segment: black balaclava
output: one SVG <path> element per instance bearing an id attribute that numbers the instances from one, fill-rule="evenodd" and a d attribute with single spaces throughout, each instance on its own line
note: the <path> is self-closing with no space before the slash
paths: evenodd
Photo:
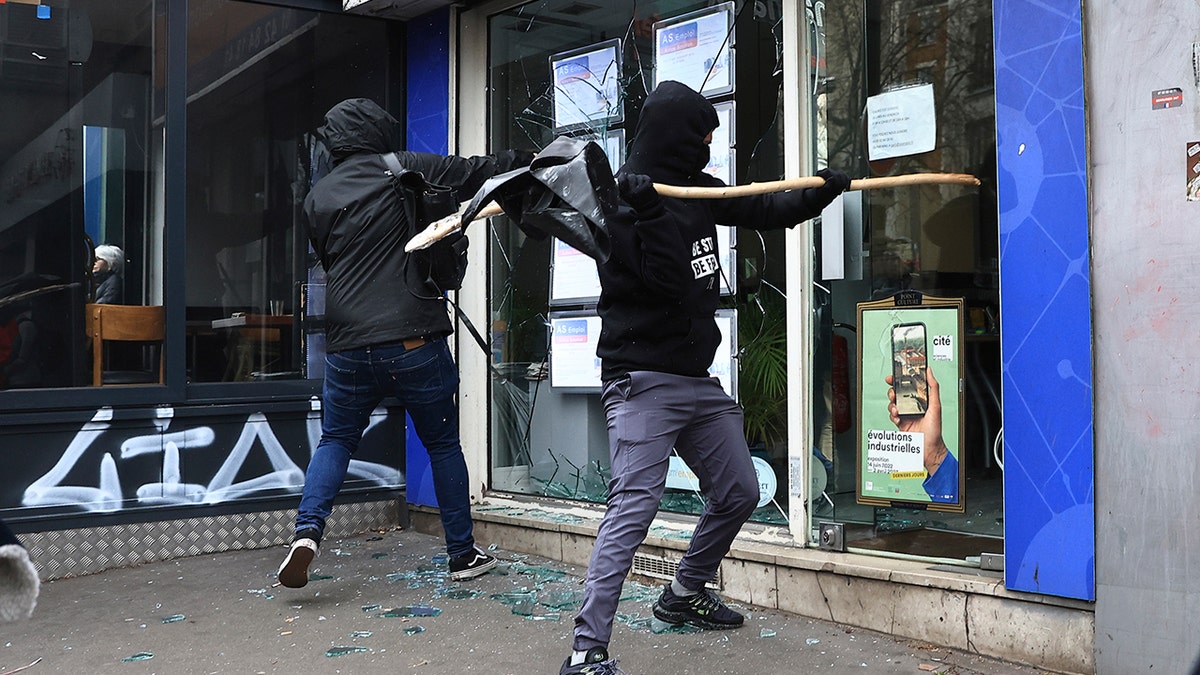
<path id="1" fill-rule="evenodd" d="M 709 161 L 709 145 L 704 142 L 705 137 L 719 126 L 716 110 L 706 98 L 682 83 L 668 80 L 661 83 L 647 97 L 641 111 L 628 159 L 623 168 L 623 172 L 646 174 L 655 182 L 676 185 L 694 184 L 695 180 Z"/>

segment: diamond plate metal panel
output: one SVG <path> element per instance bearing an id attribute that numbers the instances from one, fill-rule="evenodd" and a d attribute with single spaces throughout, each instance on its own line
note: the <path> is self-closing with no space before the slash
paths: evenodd
<path id="1" fill-rule="evenodd" d="M 19 535 L 43 581 L 96 573 L 108 569 L 170 559 L 234 550 L 264 548 L 284 544 L 291 539 L 296 509 L 251 513 L 23 534 Z M 388 528 L 401 525 L 401 505 L 397 500 L 339 504 L 327 522 L 326 537 L 347 536 L 363 530 Z"/>

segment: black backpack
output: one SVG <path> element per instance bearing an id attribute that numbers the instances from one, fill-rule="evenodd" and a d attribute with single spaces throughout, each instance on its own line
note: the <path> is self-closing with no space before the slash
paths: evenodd
<path id="1" fill-rule="evenodd" d="M 452 188 L 428 182 L 419 172 L 403 169 L 394 153 L 383 153 L 382 157 L 388 167 L 393 185 L 402 199 L 408 220 L 412 227 L 406 236 L 410 238 L 434 222 L 457 212 L 459 205 Z M 461 288 L 468 262 L 467 254 L 469 241 L 460 229 L 444 237 L 427 248 L 409 253 L 409 259 L 418 266 L 418 272 L 428 286 L 432 287 L 440 293 Z"/>

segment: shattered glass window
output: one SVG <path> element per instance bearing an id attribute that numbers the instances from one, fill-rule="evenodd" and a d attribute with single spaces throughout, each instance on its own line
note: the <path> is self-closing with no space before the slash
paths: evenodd
<path id="1" fill-rule="evenodd" d="M 718 110 L 722 125 L 714 135 L 709 171 L 731 184 L 782 179 L 785 149 L 782 142 L 783 91 L 781 2 L 591 2 L 584 0 L 531 2 L 491 16 L 488 26 L 489 62 L 488 126 L 490 147 L 540 150 L 560 135 L 593 140 L 604 149 L 614 172 L 622 163 L 645 97 L 668 66 L 676 79 L 697 75 L 694 88 L 703 92 Z M 590 260 L 564 249 L 559 241 L 531 238 L 501 217 L 489 220 L 490 302 L 494 366 L 492 417 L 492 485 L 500 490 L 598 502 L 605 501 L 609 476 L 608 443 L 598 381 L 557 384 L 552 331 L 557 322 L 594 319 L 598 287 Z M 727 318 L 729 351 L 717 357 L 746 412 L 746 433 L 753 453 L 780 486 L 754 516 L 757 521 L 783 522 L 786 514 L 786 423 L 785 232 L 760 233 L 729 227 L 721 264 L 725 293 L 720 315 Z M 670 483 L 662 505 L 667 510 L 698 513 L 704 504 L 693 482 Z M 677 45 L 712 48 L 711 58 L 670 62 Z"/>
<path id="2" fill-rule="evenodd" d="M 732 226 L 721 267 L 728 290 L 721 309 L 730 319 L 733 390 L 745 413 L 745 431 L 753 455 L 769 467 L 779 486 L 754 516 L 757 521 L 784 522 L 788 495 L 786 400 L 805 395 L 813 424 L 809 514 L 846 524 L 849 545 L 964 560 L 1002 548 L 1003 502 L 1000 486 L 999 299 L 992 24 L 991 4 L 977 0 L 862 0 L 850 3 L 804 2 L 803 45 L 784 44 L 780 2 L 593 2 L 577 1 L 530 2 L 490 16 L 487 130 L 492 148 L 541 149 L 558 136 L 589 138 L 603 146 L 614 169 L 620 166 L 646 94 L 671 58 L 663 44 L 693 46 L 712 39 L 716 13 L 728 12 L 722 40 L 732 47 L 733 58 L 705 60 L 704 92 L 722 115 L 712 154 L 725 157 L 722 177 L 731 185 L 782 179 L 788 152 L 812 149 L 798 164 L 806 174 L 826 165 L 860 178 L 935 172 L 972 174 L 982 182 L 978 187 L 926 185 L 854 192 L 857 210 L 836 233 L 813 220 L 813 251 L 788 253 L 783 233 L 763 234 Z M 594 315 L 596 283 L 555 241 L 531 239 L 502 219 L 492 219 L 489 233 L 493 358 L 501 376 L 493 379 L 493 486 L 502 490 L 603 502 L 608 484 L 607 432 L 598 392 L 583 380 L 556 385 L 557 329 L 575 336 Z M 955 448 L 963 469 L 963 513 L 936 513 L 920 505 L 871 506 L 857 503 L 857 304 L 891 296 L 902 290 L 964 300 L 962 448 Z M 812 382 L 800 392 L 787 390 L 785 311 L 803 295 L 812 311 Z M 928 141 L 908 151 L 891 146 L 869 119 L 868 110 L 914 94 L 930 101 L 901 133 Z M 808 119 L 798 120 L 808 142 L 783 144 L 784 87 L 797 87 Z M 695 513 L 704 505 L 693 483 L 669 484 L 662 508 Z M 787 264 L 812 266 L 813 288 L 788 289 L 783 273 Z M 803 74 L 784 74 L 782 54 L 802 48 Z M 835 244 L 842 247 L 844 270 L 825 269 L 824 253 Z"/>

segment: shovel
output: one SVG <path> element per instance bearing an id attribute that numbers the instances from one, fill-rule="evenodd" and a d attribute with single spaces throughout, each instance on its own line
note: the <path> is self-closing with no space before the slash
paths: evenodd
<path id="1" fill-rule="evenodd" d="M 539 239 L 551 234 L 599 262 L 607 260 L 610 245 L 604 216 L 614 210 L 618 201 L 617 189 L 605 153 L 595 142 L 559 137 L 538 154 L 530 166 L 493 177 L 456 213 L 434 222 L 413 237 L 404 247 L 407 252 L 423 249 L 474 220 L 504 214 L 509 216 L 529 235 Z M 689 199 L 712 199 L 744 196 L 822 186 L 825 179 L 815 176 L 724 187 L 673 186 L 655 183 L 654 188 L 662 196 Z M 922 173 L 896 176 L 851 180 L 849 190 L 866 190 L 925 184 L 980 185 L 979 179 L 967 174 Z"/>

